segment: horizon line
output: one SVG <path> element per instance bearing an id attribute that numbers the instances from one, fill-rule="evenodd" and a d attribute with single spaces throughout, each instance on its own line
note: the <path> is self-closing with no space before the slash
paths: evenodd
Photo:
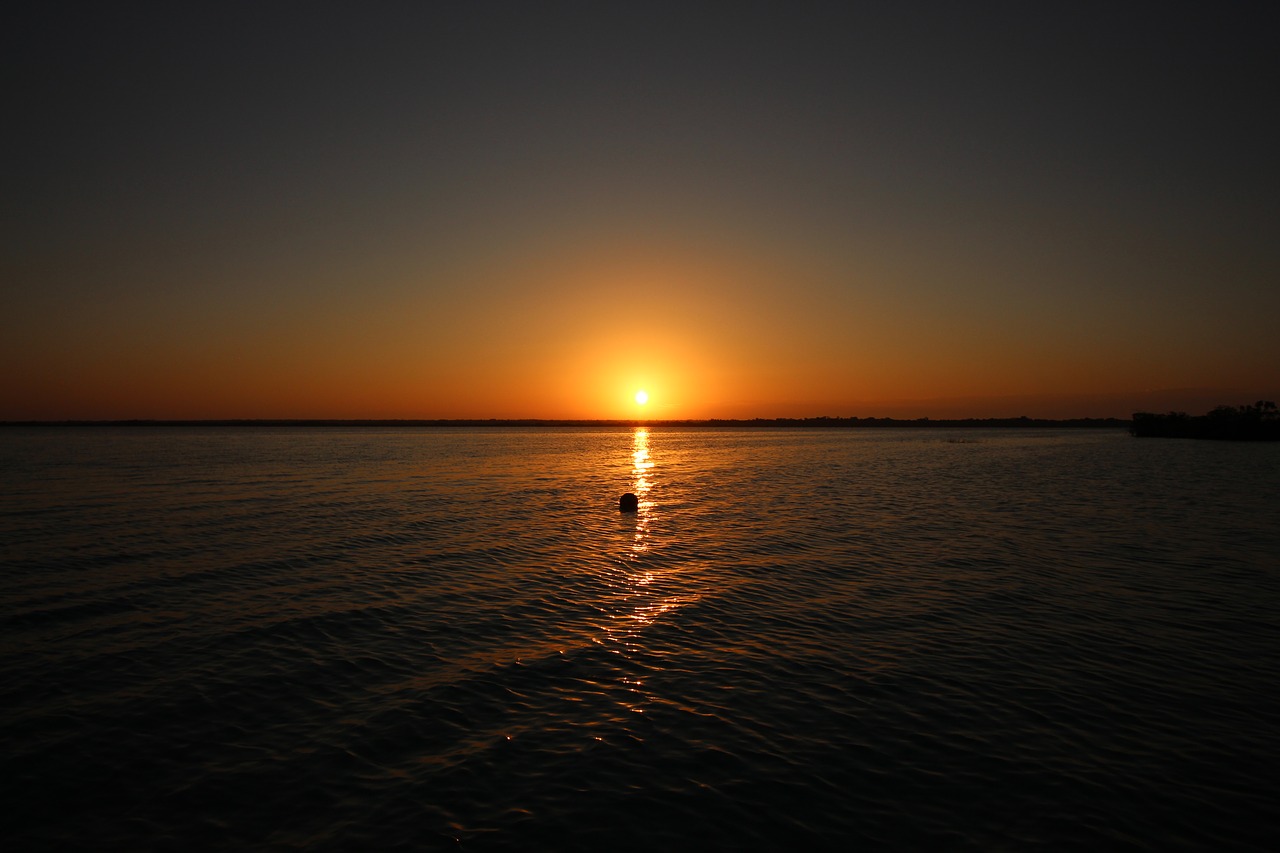
<path id="1" fill-rule="evenodd" d="M 554 418 L 220 418 L 180 419 L 149 418 L 101 419 L 37 419 L 0 421 L 0 427 L 35 426 L 211 426 L 248 427 L 256 426 L 347 427 L 469 427 L 492 426 L 566 427 L 715 426 L 795 426 L 799 427 L 846 426 L 1119 426 L 1131 423 L 1131 418 L 1102 417 L 1038 418 L 1022 415 L 1003 417 L 932 418 L 927 416 L 907 418 L 848 416 L 659 419 L 655 418 L 608 419 Z"/>

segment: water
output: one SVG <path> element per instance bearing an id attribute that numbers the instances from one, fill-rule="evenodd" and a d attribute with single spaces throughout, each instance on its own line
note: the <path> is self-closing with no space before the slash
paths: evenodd
<path id="1" fill-rule="evenodd" d="M 0 433 L 0 716 L 3 849 L 920 849 L 1269 849 L 1280 823 L 1274 798 L 1280 688 L 1280 447 L 1135 439 L 1114 432 L 879 430 L 7 429 Z M 638 514 L 616 511 L 622 491 L 640 495 Z"/>

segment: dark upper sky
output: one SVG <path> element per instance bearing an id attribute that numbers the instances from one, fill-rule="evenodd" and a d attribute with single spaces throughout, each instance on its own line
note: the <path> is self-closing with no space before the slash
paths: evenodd
<path id="1" fill-rule="evenodd" d="M 849 414 L 858 402 L 1033 395 L 1119 395 L 1165 387 L 1280 389 L 1277 132 L 1272 93 L 1278 65 L 1263 4 L 468 3 L 132 4 L 39 5 L 10 20 L 5 38 L 4 314 L 5 416 L 615 415 L 614 390 L 653 384 L 671 416 Z M 643 343 L 650 362 L 617 364 L 602 355 L 622 339 Z"/>

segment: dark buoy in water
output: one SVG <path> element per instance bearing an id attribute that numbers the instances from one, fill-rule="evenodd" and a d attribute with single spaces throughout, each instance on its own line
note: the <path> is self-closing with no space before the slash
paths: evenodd
<path id="1" fill-rule="evenodd" d="M 636 495 L 632 493 L 625 493 L 620 497 L 619 504 L 619 508 L 620 512 L 634 512 L 638 510 L 638 499 Z"/>

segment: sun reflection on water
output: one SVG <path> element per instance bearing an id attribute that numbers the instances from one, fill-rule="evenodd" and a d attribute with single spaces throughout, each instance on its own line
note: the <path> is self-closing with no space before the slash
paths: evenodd
<path id="1" fill-rule="evenodd" d="M 633 453 L 633 490 L 638 500 L 638 508 L 636 514 L 636 525 L 631 552 L 632 560 L 647 549 L 652 503 L 648 498 L 652 485 L 649 475 L 654 466 L 649 449 L 649 431 L 642 427 L 636 429 L 634 434 Z M 653 578 L 649 576 L 643 583 L 649 583 Z"/>
<path id="2" fill-rule="evenodd" d="M 651 451 L 649 430 L 640 426 L 633 434 L 630 477 L 631 488 L 638 500 L 629 550 L 619 561 L 621 570 L 614 575 L 616 609 L 605 628 L 605 641 L 618 644 L 620 653 L 644 652 L 643 631 L 665 615 L 697 600 L 700 595 L 687 589 L 687 580 L 678 568 L 662 559 L 661 549 L 654 549 L 653 526 L 658 514 L 653 495 L 657 466 Z"/>

